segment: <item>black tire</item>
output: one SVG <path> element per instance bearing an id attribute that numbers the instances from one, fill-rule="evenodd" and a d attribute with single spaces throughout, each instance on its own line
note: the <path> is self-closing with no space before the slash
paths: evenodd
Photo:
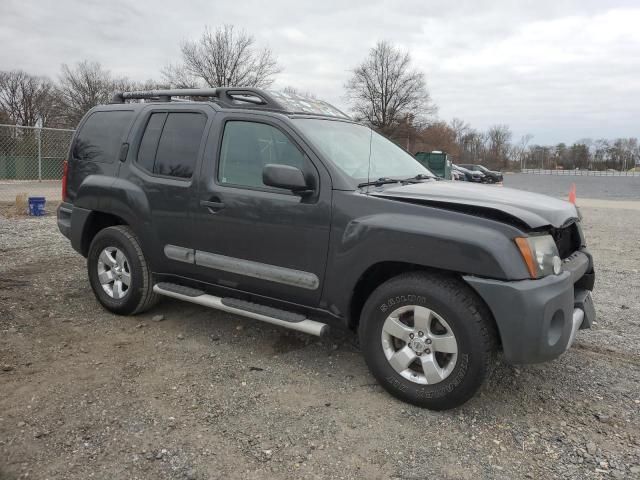
<path id="1" fill-rule="evenodd" d="M 452 276 L 420 272 L 412 272 L 395 277 L 382 284 L 370 296 L 363 307 L 359 327 L 360 344 L 368 367 L 380 384 L 395 397 L 415 405 L 435 410 L 444 410 L 457 407 L 472 398 L 488 375 L 496 343 L 496 334 L 490 312 L 472 290 L 459 279 Z M 438 383 L 421 385 L 405 378 L 392 367 L 384 353 L 381 337 L 383 325 L 390 313 L 401 306 L 416 305 L 426 307 L 439 314 L 448 324 L 455 336 L 458 352 L 454 366 L 449 375 Z"/>
<path id="2" fill-rule="evenodd" d="M 87 261 L 88 274 L 90 283 L 96 297 L 103 307 L 114 313 L 122 315 L 132 315 L 141 313 L 152 307 L 158 301 L 158 296 L 153 291 L 153 277 L 136 236 L 129 227 L 120 225 L 105 228 L 97 233 L 90 246 Z M 98 276 L 98 260 L 104 248 L 114 247 L 123 252 L 127 260 L 130 273 L 130 284 L 125 295 L 120 299 L 113 298 L 103 289 Z"/>

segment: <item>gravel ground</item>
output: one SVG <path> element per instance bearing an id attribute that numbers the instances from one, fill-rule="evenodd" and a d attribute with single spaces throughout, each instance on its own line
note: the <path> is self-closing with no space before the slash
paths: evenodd
<path id="1" fill-rule="evenodd" d="M 96 303 L 87 281 L 84 261 L 57 231 L 53 217 L 0 219 L 0 479 L 96 479 L 337 478 L 457 479 L 570 478 L 581 479 L 640 478 L 640 220 L 640 210 L 596 207 L 593 203 L 583 209 L 587 237 L 595 258 L 598 276 L 594 298 L 599 318 L 593 330 L 580 332 L 575 346 L 559 359 L 545 364 L 514 367 L 497 360 L 493 376 L 476 398 L 457 410 L 437 413 L 404 404 L 385 393 L 369 374 L 351 334 L 335 331 L 330 338 L 320 340 L 243 318 L 168 299 L 138 318 L 111 316 Z"/>

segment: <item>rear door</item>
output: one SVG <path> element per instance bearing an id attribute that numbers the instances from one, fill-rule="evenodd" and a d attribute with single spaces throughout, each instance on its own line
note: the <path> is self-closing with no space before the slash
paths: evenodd
<path id="1" fill-rule="evenodd" d="M 143 193 L 142 199 L 148 203 L 143 207 L 150 212 L 149 224 L 137 226 L 146 232 L 145 253 L 149 258 L 155 271 L 165 273 L 188 276 L 192 271 L 185 262 L 174 260 L 169 245 L 184 245 L 192 242 L 193 228 L 192 212 L 197 208 L 195 172 L 199 167 L 209 128 L 215 112 L 207 105 L 178 105 L 164 106 L 158 103 L 145 109 L 138 120 L 135 137 L 131 139 L 130 161 L 122 167 L 120 177 L 137 185 Z M 140 201 L 132 196 L 131 202 Z"/>
<path id="2" fill-rule="evenodd" d="M 218 112 L 211 134 L 215 139 L 203 162 L 194 221 L 197 234 L 193 237 L 196 260 L 196 269 L 200 279 L 240 290 L 311 306 L 317 306 L 321 294 L 328 249 L 331 217 L 331 181 L 326 169 L 296 134 L 285 122 L 269 115 L 242 113 Z M 302 196 L 282 189 L 265 186 L 262 181 L 262 171 L 265 164 L 284 164 L 301 168 L 314 192 Z"/>

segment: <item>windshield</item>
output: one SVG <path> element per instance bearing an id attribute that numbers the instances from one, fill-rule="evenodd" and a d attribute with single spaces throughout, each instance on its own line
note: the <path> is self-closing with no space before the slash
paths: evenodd
<path id="1" fill-rule="evenodd" d="M 476 170 L 479 170 L 484 173 L 488 172 L 489 170 L 485 167 L 481 165 L 477 165 L 475 166 Z"/>
<path id="2" fill-rule="evenodd" d="M 393 177 L 406 178 L 422 175 L 434 176 L 428 169 L 423 166 L 412 156 L 392 142 L 362 125 L 347 122 L 317 119 L 300 119 L 292 120 L 324 155 L 345 173 L 358 181 L 370 179 L 389 178 Z M 371 161 L 369 166 L 369 157 Z"/>

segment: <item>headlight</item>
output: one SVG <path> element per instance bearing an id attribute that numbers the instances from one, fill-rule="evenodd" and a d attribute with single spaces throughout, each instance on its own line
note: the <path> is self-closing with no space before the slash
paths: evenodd
<path id="1" fill-rule="evenodd" d="M 555 243 L 553 239 L 550 235 L 537 235 L 539 236 L 521 237 L 515 238 L 515 241 L 526 265 L 532 279 L 541 278 L 551 274 L 560 274 L 562 270 L 562 263 Z"/>

